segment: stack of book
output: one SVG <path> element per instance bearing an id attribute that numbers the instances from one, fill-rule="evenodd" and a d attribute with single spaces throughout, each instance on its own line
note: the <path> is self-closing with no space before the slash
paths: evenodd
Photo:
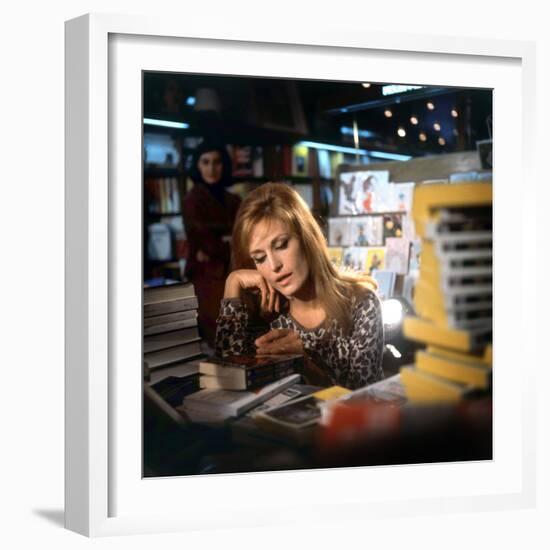
<path id="1" fill-rule="evenodd" d="M 300 374 L 292 374 L 253 390 L 241 390 L 203 389 L 185 397 L 181 406 L 176 409 L 186 418 L 194 422 L 205 423 L 215 423 L 222 422 L 230 418 L 240 416 L 300 381 Z"/>
<path id="2" fill-rule="evenodd" d="M 192 284 L 186 283 L 160 287 L 144 288 L 143 319 L 144 339 L 143 343 L 144 361 L 151 378 L 151 386 L 164 380 L 163 384 L 171 385 L 170 393 L 176 392 L 175 387 L 185 382 L 185 393 L 199 390 L 199 380 L 198 363 L 192 361 L 203 355 L 197 320 L 198 301 Z M 176 393 L 181 397 L 181 386 Z M 165 379 L 169 376 L 174 379 L 170 381 Z"/>
<path id="3" fill-rule="evenodd" d="M 435 401 L 457 402 L 467 395 L 489 389 L 491 380 L 492 347 L 492 184 L 483 182 L 448 184 L 428 184 L 415 187 L 413 203 L 413 216 L 417 232 L 422 240 L 419 278 L 415 287 L 414 304 L 418 317 L 405 318 L 403 329 L 405 337 L 427 345 L 426 349 L 417 352 L 414 366 L 403 367 L 400 372 L 408 399 L 414 402 Z"/>
<path id="4" fill-rule="evenodd" d="M 222 358 L 210 357 L 199 361 L 200 384 L 201 390 L 185 398 L 181 409 L 191 420 L 198 421 L 221 420 L 241 415 L 283 391 L 300 380 L 300 374 L 303 369 L 303 355 L 264 355 L 262 356 L 230 356 Z"/>
<path id="5" fill-rule="evenodd" d="M 244 356 L 235 355 L 222 358 L 212 357 L 200 362 L 199 368 L 201 375 L 200 384 L 202 389 L 241 390 L 249 390 L 258 388 L 281 379 L 292 374 L 302 372 L 303 368 L 303 355 L 272 355 Z"/>

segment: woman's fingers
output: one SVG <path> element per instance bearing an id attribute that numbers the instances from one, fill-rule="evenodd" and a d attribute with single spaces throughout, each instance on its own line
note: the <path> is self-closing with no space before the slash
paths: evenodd
<path id="1" fill-rule="evenodd" d="M 290 329 L 273 329 L 266 333 L 254 341 L 257 346 L 266 344 L 271 343 L 288 335 L 289 334 L 295 332 Z"/>
<path id="2" fill-rule="evenodd" d="M 269 298 L 269 293 L 268 286 L 262 276 L 258 282 L 261 294 L 261 306 L 260 306 L 263 311 L 266 311 L 268 306 Z"/>
<path id="3" fill-rule="evenodd" d="M 256 344 L 258 348 L 257 353 L 260 354 L 303 353 L 303 344 L 298 334 L 290 329 L 281 329 L 277 331 L 273 331 L 256 340 Z M 271 334 L 277 332 L 276 336 Z"/>
<path id="4" fill-rule="evenodd" d="M 268 309 L 270 313 L 274 310 L 277 293 L 275 289 L 272 286 L 268 285 L 269 293 L 269 300 Z"/>

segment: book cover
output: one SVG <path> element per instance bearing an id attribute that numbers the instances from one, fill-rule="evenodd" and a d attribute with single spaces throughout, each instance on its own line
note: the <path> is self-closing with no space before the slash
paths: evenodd
<path id="1" fill-rule="evenodd" d="M 338 215 L 355 215 L 365 211 L 361 205 L 360 182 L 358 175 L 354 172 L 340 173 L 338 188 Z"/>
<path id="2" fill-rule="evenodd" d="M 402 238 L 387 238 L 386 242 L 385 269 L 393 271 L 397 274 L 404 275 L 408 274 L 410 250 L 411 244 L 409 240 Z"/>
<path id="3" fill-rule="evenodd" d="M 367 253 L 368 247 L 349 247 L 344 249 L 343 258 L 343 268 L 361 273 L 366 272 Z"/>
<path id="4" fill-rule="evenodd" d="M 223 358 L 213 357 L 200 362 L 199 369 L 201 374 L 210 376 L 201 381 L 205 387 L 215 389 L 247 389 L 275 381 L 295 372 L 299 372 L 303 366 L 303 357 L 298 355 L 228 356 Z"/>
<path id="5" fill-rule="evenodd" d="M 200 420 L 201 414 L 205 414 L 210 418 L 216 418 L 222 420 L 231 417 L 239 416 L 294 384 L 299 382 L 300 378 L 300 374 L 294 374 L 262 387 L 254 391 L 245 391 L 217 390 L 205 389 L 188 396 L 184 399 L 182 410 L 190 415 L 191 419 Z"/>
<path id="6" fill-rule="evenodd" d="M 197 316 L 196 311 L 192 311 L 193 315 L 192 317 L 186 318 L 179 320 L 163 322 L 161 324 L 144 327 L 143 332 L 144 336 L 146 336 L 188 328 L 198 326 Z"/>
<path id="7" fill-rule="evenodd" d="M 470 385 L 454 382 L 423 372 L 411 367 L 401 367 L 400 374 L 401 381 L 405 388 L 408 400 L 414 403 L 434 402 L 457 403 L 470 393 L 475 388 Z"/>
<path id="8" fill-rule="evenodd" d="M 328 219 L 329 235 L 328 242 L 329 246 L 337 247 L 350 246 L 351 242 L 351 219 L 347 217 L 331 217 Z"/>
<path id="9" fill-rule="evenodd" d="M 143 354 L 148 365 L 151 370 L 157 368 L 174 363 L 200 355 L 202 353 L 201 344 L 201 339 L 196 340 L 172 347 Z"/>
<path id="10" fill-rule="evenodd" d="M 380 298 L 384 300 L 392 297 L 394 293 L 395 286 L 396 280 L 396 274 L 394 271 L 386 270 L 380 270 L 378 269 L 373 272 L 374 279 L 378 282 L 378 294 Z"/>
<path id="11" fill-rule="evenodd" d="M 472 182 L 470 183 L 442 184 L 438 183 L 417 185 L 414 190 L 413 197 L 413 206 L 412 210 L 416 228 L 419 235 L 425 235 L 425 222 L 429 222 L 435 210 L 450 207 L 456 208 L 461 207 L 483 206 L 492 205 L 492 184 L 484 182 Z"/>
<path id="12" fill-rule="evenodd" d="M 143 350 L 146 353 L 156 351 L 176 346 L 199 338 L 199 334 L 198 327 L 190 327 L 182 329 L 159 334 L 155 334 L 144 337 Z"/>
<path id="13" fill-rule="evenodd" d="M 408 182 L 404 183 L 393 183 L 393 198 L 394 202 L 393 206 L 391 210 L 406 212 L 411 212 L 412 208 L 414 189 L 415 185 L 414 182 Z"/>
<path id="14" fill-rule="evenodd" d="M 369 247 L 365 249 L 366 254 L 365 267 L 365 271 L 371 276 L 375 270 L 381 269 L 385 269 L 385 265 L 386 247 Z"/>
<path id="15" fill-rule="evenodd" d="M 403 237 L 402 220 L 402 214 L 383 214 L 383 237 L 384 241 L 388 238 Z"/>
<path id="16" fill-rule="evenodd" d="M 307 146 L 302 145 L 295 145 L 292 149 L 292 176 L 304 177 L 308 176 L 308 157 L 309 155 Z"/>
<path id="17" fill-rule="evenodd" d="M 406 317 L 403 324 L 403 333 L 406 338 L 417 341 L 458 351 L 468 352 L 479 350 L 492 341 L 492 327 L 483 327 L 466 330 L 455 329 L 451 329 L 439 326 L 434 323 L 427 320 L 416 317 Z"/>
<path id="18" fill-rule="evenodd" d="M 446 358 L 450 360 L 454 360 L 476 365 L 481 364 L 488 368 L 492 368 L 492 344 L 488 344 L 477 353 L 471 353 L 457 352 L 446 348 L 430 345 L 426 348 L 426 352 L 435 355 Z"/>
<path id="19" fill-rule="evenodd" d="M 343 258 L 343 253 L 344 249 L 341 247 L 336 247 L 331 246 L 327 247 L 330 260 L 338 270 L 342 266 Z"/>
<path id="20" fill-rule="evenodd" d="M 186 320 L 191 320 L 197 317 L 197 313 L 195 308 L 185 310 L 177 311 L 160 315 L 148 316 L 144 317 L 143 321 L 145 329 L 153 327 Z"/>
<path id="21" fill-rule="evenodd" d="M 351 246 L 379 246 L 383 245 L 383 218 L 380 216 L 360 216 L 356 217 L 350 218 L 350 242 Z"/>
<path id="22" fill-rule="evenodd" d="M 389 171 L 363 171 L 357 173 L 359 202 L 360 206 L 359 213 L 387 212 L 394 209 L 393 186 L 389 181 Z"/>
<path id="23" fill-rule="evenodd" d="M 477 388 L 484 389 L 488 389 L 491 376 L 491 370 L 485 365 L 481 363 L 476 364 L 469 361 L 463 361 L 457 358 L 450 358 L 426 351 L 417 351 L 415 357 L 415 366 L 419 371 L 464 384 L 469 384 Z"/>
<path id="24" fill-rule="evenodd" d="M 258 423 L 264 426 L 271 426 L 276 429 L 277 427 L 283 430 L 300 430 L 320 422 L 324 404 L 342 397 L 352 392 L 348 389 L 338 386 L 334 386 L 319 391 L 312 394 L 272 408 L 257 415 L 254 418 Z"/>

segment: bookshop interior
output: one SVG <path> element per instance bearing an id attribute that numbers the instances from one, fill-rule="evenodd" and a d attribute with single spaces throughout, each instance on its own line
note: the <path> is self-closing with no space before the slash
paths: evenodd
<path id="1" fill-rule="evenodd" d="M 493 459 L 492 405 L 492 90 L 431 85 L 334 81 L 151 72 L 143 72 L 143 102 L 143 477 L 151 477 L 481 460 Z"/>

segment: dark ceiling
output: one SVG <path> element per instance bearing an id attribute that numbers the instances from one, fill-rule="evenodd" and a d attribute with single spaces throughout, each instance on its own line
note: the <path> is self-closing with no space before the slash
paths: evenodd
<path id="1" fill-rule="evenodd" d="M 383 94 L 383 84 L 372 83 L 366 88 L 362 83 L 312 80 L 295 80 L 230 76 L 156 73 L 144 73 L 144 116 L 186 122 L 191 126 L 185 132 L 192 136 L 214 136 L 227 142 L 244 144 L 291 143 L 306 140 L 354 147 L 353 124 L 360 133 L 359 148 L 418 156 L 446 152 L 455 152 L 475 149 L 477 141 L 490 138 L 492 134 L 492 91 L 487 89 L 457 88 L 430 86 L 387 96 Z M 188 98 L 195 98 L 195 105 L 188 105 Z M 410 122 L 413 115 L 418 121 L 417 125 Z M 385 115 L 386 110 L 391 111 L 391 118 Z M 433 109 L 428 109 L 428 102 L 433 103 Z M 420 139 L 420 134 L 425 134 L 425 141 Z M 208 104 L 202 103 L 205 96 Z"/>

